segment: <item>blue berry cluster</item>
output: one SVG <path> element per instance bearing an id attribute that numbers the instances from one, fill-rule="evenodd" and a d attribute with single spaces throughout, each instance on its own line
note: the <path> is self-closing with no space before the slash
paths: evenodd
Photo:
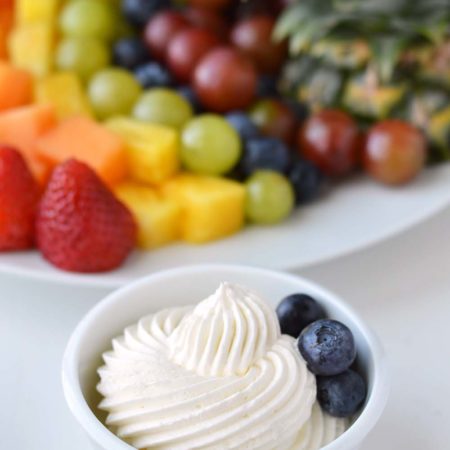
<path id="1" fill-rule="evenodd" d="M 312 163 L 301 158 L 281 139 L 269 136 L 264 136 L 246 112 L 240 111 L 235 111 L 227 114 L 226 118 L 241 137 L 244 150 L 242 158 L 232 175 L 241 181 L 247 179 L 255 171 L 261 169 L 273 170 L 286 176 L 294 190 L 297 205 L 308 203 L 315 199 L 321 194 L 324 184 L 324 177 L 318 168 Z"/>
<path id="2" fill-rule="evenodd" d="M 327 318 L 324 309 L 316 300 L 305 294 L 293 294 L 282 300 L 276 310 L 282 333 L 287 334 L 297 339 L 297 345 L 311 372 L 317 376 L 317 398 L 323 410 L 335 417 L 351 417 L 358 411 L 364 402 L 367 394 L 366 384 L 362 376 L 356 371 L 351 368 L 355 362 L 357 356 L 357 352 L 353 334 L 349 328 L 341 322 Z"/>

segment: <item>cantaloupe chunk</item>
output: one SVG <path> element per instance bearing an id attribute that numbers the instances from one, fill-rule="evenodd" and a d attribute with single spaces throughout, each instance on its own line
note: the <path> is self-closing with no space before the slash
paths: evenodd
<path id="1" fill-rule="evenodd" d="M 6 62 L 0 60 L 0 111 L 1 111 L 25 105 L 31 102 L 33 94 L 33 83 L 32 76 L 27 72 L 21 69 L 17 69 Z"/>
<path id="2" fill-rule="evenodd" d="M 181 209 L 177 201 L 163 197 L 158 191 L 150 187 L 131 182 L 124 182 L 117 186 L 114 191 L 117 196 L 130 210 L 134 216 L 138 226 L 138 244 L 141 248 L 148 249 L 158 248 L 180 238 Z"/>
<path id="3" fill-rule="evenodd" d="M 159 185 L 174 176 L 179 171 L 179 138 L 177 133 L 172 128 L 160 125 L 141 122 L 134 119 L 118 117 L 109 120 L 105 125 L 111 130 L 119 135 L 124 140 L 128 161 L 130 176 L 133 180 L 154 185 Z"/>
<path id="4" fill-rule="evenodd" d="M 0 59 L 4 60 L 8 59 L 8 40 L 9 34 L 12 28 L 14 20 L 14 12 L 12 6 L 7 4 L 0 3 Z"/>
<path id="5" fill-rule="evenodd" d="M 49 75 L 37 81 L 35 88 L 35 99 L 37 103 L 48 103 L 54 106 L 55 111 L 59 118 L 63 119 L 78 115 L 81 115 L 89 117 L 93 116 L 87 96 L 83 88 L 81 81 L 75 73 L 71 72 L 57 72 Z"/>
<path id="6" fill-rule="evenodd" d="M 50 22 L 56 19 L 61 0 L 16 0 L 16 22 L 20 25 L 26 25 L 38 22 Z"/>
<path id="7" fill-rule="evenodd" d="M 46 161 L 53 166 L 71 158 L 77 159 L 89 165 L 101 177 L 109 184 L 113 184 L 122 180 L 127 172 L 127 162 L 123 143 L 121 139 L 105 127 L 91 119 L 84 117 L 74 117 L 65 120 L 58 126 L 40 138 L 37 144 L 38 154 Z"/>
<path id="8" fill-rule="evenodd" d="M 28 70 L 38 78 L 47 74 L 51 71 L 53 64 L 53 53 L 55 42 L 55 30 L 53 24 L 49 22 L 39 22 L 31 24 L 17 27 L 10 32 L 9 43 L 9 53 L 12 63 L 16 66 Z"/>
<path id="9" fill-rule="evenodd" d="M 41 160 L 36 151 L 36 147 L 37 139 L 52 128 L 56 126 L 57 121 L 53 110 L 50 106 L 42 105 L 34 105 L 6 111 L 0 114 L 0 143 L 12 146 L 16 148 L 21 152 L 28 164 L 33 174 L 40 183 L 45 183 L 50 171 L 50 165 Z"/>
<path id="10" fill-rule="evenodd" d="M 203 243 L 230 235 L 238 231 L 244 223 L 245 189 L 243 185 L 237 182 L 223 178 L 189 174 L 182 174 L 165 184 L 161 189 L 164 195 L 178 202 L 182 210 L 181 223 L 181 235 L 184 240 L 193 243 Z"/>

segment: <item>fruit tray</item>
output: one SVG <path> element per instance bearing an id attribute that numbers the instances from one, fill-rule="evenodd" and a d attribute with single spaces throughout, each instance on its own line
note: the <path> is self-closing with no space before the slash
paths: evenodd
<path id="1" fill-rule="evenodd" d="M 430 216 L 447 204 L 450 124 L 450 12 L 442 0 L 430 0 L 407 5 L 404 1 L 366 2 L 237 0 L 1 0 L 0 11 L 0 266 L 5 270 L 67 280 L 117 284 L 152 271 L 177 265 L 212 261 L 237 262 L 287 269 L 317 263 L 374 243 Z M 62 271 L 96 276 L 57 273 L 49 264 Z"/>

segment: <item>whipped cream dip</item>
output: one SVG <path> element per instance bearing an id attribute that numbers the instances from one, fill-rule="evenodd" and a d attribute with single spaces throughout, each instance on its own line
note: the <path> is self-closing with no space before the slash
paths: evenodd
<path id="1" fill-rule="evenodd" d="M 105 365 L 98 370 L 100 381 L 97 388 L 103 399 L 98 407 L 108 413 L 106 424 L 116 435 L 137 449 L 178 450 L 202 449 L 207 450 L 317 450 L 334 440 L 348 428 L 348 421 L 330 416 L 323 412 L 316 400 L 316 381 L 296 347 L 295 338 L 281 334 L 276 312 L 255 293 L 243 287 L 223 282 L 215 293 L 195 306 L 166 309 L 143 318 L 136 324 L 125 329 L 123 334 L 112 341 L 112 349 L 103 355 Z"/>

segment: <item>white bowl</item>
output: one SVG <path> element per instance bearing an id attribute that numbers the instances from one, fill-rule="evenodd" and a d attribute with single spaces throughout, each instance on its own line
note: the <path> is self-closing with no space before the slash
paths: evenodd
<path id="1" fill-rule="evenodd" d="M 133 283 L 109 295 L 89 312 L 76 328 L 65 351 L 62 372 L 63 385 L 66 400 L 74 416 L 90 437 L 96 449 L 105 450 L 132 450 L 133 448 L 110 432 L 102 423 L 103 417 L 96 407 L 100 399 L 95 389 L 98 380 L 96 370 L 102 363 L 101 354 L 110 348 L 112 338 L 122 333 L 125 327 L 132 324 L 145 315 L 167 307 L 197 303 L 213 292 L 222 280 L 239 283 L 257 291 L 275 307 L 282 297 L 297 292 L 307 293 L 321 302 L 330 317 L 342 321 L 353 331 L 357 345 L 359 363 L 368 381 L 368 395 L 365 407 L 353 425 L 342 436 L 322 449 L 327 450 L 356 450 L 377 422 L 386 404 L 389 388 L 385 355 L 378 340 L 353 310 L 334 294 L 300 277 L 268 270 L 244 266 L 224 265 L 201 265 L 185 267 L 157 273 Z"/>

